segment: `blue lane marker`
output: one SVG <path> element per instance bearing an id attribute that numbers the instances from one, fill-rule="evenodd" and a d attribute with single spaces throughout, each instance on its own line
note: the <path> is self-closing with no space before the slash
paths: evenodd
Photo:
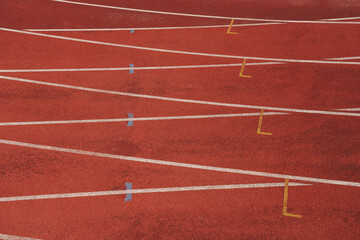
<path id="1" fill-rule="evenodd" d="M 127 126 L 127 127 L 132 126 L 133 126 L 133 121 L 131 119 L 133 118 L 133 114 L 132 113 L 128 113 L 129 120 Z"/>
<path id="2" fill-rule="evenodd" d="M 134 33 L 135 31 L 136 30 L 132 29 L 131 28 L 130 33 Z"/>
<path id="3" fill-rule="evenodd" d="M 133 200 L 132 199 L 132 194 L 126 194 L 125 202 Z M 132 183 L 129 183 L 125 182 L 126 190 L 128 190 L 132 189 Z"/>
<path id="4" fill-rule="evenodd" d="M 134 64 L 130 64 L 130 68 L 129 73 L 132 74 L 134 73 Z"/>

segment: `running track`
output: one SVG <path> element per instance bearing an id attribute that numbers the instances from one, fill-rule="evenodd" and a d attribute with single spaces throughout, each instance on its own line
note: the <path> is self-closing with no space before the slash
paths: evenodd
<path id="1" fill-rule="evenodd" d="M 3 0 L 0 7 L 0 239 L 356 239 L 360 234 L 359 176 L 360 136 L 359 124 L 360 110 L 359 83 L 360 63 L 360 4 L 335 0 L 330 3 L 281 0 L 270 3 L 264 0 L 252 1 L 189 1 L 142 0 L 134 1 L 81 0 L 71 1 L 33 0 Z M 283 215 L 285 179 L 289 179 L 287 213 L 300 214 L 301 218 Z M 263 110 L 261 131 L 272 135 L 257 134 L 261 109 Z M 239 34 L 226 34 L 232 18 L 236 19 L 231 31 Z M 238 77 L 245 58 L 244 74 L 253 78 Z M 125 182 L 132 182 L 132 190 L 126 190 Z M 124 202 L 126 194 L 132 194 L 131 201 Z M 134 64 L 134 73 L 129 74 L 130 64 Z M 127 126 L 130 119 L 134 126 Z"/>

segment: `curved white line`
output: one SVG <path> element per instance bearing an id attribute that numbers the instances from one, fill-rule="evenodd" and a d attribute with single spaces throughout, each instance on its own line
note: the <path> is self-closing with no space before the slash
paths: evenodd
<path id="1" fill-rule="evenodd" d="M 71 72 L 94 71 L 122 71 L 126 70 L 127 71 L 131 69 L 136 70 L 158 70 L 177 69 L 181 69 L 204 68 L 227 67 L 241 66 L 244 64 L 240 63 L 236 63 L 234 64 L 222 64 L 200 65 L 190 65 L 168 66 L 164 66 L 142 67 L 136 67 L 130 68 L 130 67 L 108 68 L 72 68 L 50 69 L 0 69 L 1 74 L 2 73 L 8 73 L 29 72 Z M 284 64 L 281 62 L 260 62 L 258 63 L 246 63 L 247 67 L 249 65 L 263 65 Z"/>
<path id="2" fill-rule="evenodd" d="M 224 19 L 228 20 L 232 19 L 236 20 L 253 21 L 272 22 L 287 23 L 310 23 L 333 24 L 360 24 L 360 22 L 340 22 L 328 20 L 324 21 L 312 21 L 290 20 L 278 20 L 268 19 L 248 18 L 230 17 L 220 16 L 204 15 L 196 14 L 178 13 L 161 11 L 147 10 L 143 9 L 139 9 L 120 7 L 111 6 L 96 4 L 94 4 L 79 2 L 63 0 L 53 0 L 53 1 L 71 4 L 81 5 L 88 6 L 104 8 L 115 9 L 129 11 L 140 12 L 151 13 L 169 15 L 181 16 L 192 17 L 204 18 L 219 19 Z"/>
<path id="3" fill-rule="evenodd" d="M 343 61 L 348 60 L 356 60 L 360 59 L 360 56 L 355 56 L 353 57 L 346 57 L 332 58 L 326 58 L 326 60 L 345 60 Z"/>
<path id="4" fill-rule="evenodd" d="M 76 29 L 25 29 L 26 31 L 43 32 L 68 32 L 89 31 L 127 31 L 134 30 L 138 31 L 149 30 L 168 30 L 189 29 L 203 29 L 214 28 L 229 27 L 229 24 L 225 25 L 218 25 L 196 26 L 191 26 L 169 27 L 150 27 L 128 28 L 98 28 Z M 251 24 L 234 24 L 231 26 L 236 27 L 261 26 L 266 25 L 272 25 L 285 24 L 283 23 L 253 23 Z M 327 20 L 338 21 L 352 19 L 359 19 L 360 17 L 350 17 L 348 18 L 343 18 L 323 19 L 319 20 L 322 21 L 329 21 Z"/>
<path id="5" fill-rule="evenodd" d="M 360 19 L 360 17 L 344 17 L 342 18 L 337 18 L 327 19 L 323 19 L 323 20 L 338 21 L 349 20 Z"/>
<path id="6" fill-rule="evenodd" d="M 37 149 L 67 153 L 83 155 L 106 158 L 123 160 L 127 161 L 138 162 L 161 165 L 168 166 L 179 167 L 211 171 L 220 172 L 232 173 L 256 176 L 273 178 L 286 179 L 290 179 L 299 181 L 312 182 L 318 183 L 340 185 L 345 186 L 360 187 L 360 182 L 352 182 L 339 180 L 323 179 L 318 178 L 297 176 L 281 174 L 238 169 L 227 168 L 210 166 L 195 164 L 176 162 L 144 158 L 127 156 L 96 152 L 73 149 L 51 146 L 35 144 L 2 139 L 0 139 L 0 144 L 4 144 L 8 145 L 25 147 Z"/>
<path id="7" fill-rule="evenodd" d="M 314 110 L 297 109 L 287 108 L 270 107 L 262 106 L 250 105 L 240 104 L 226 103 L 216 102 L 197 100 L 166 97 L 142 94 L 138 94 L 125 92 L 106 90 L 91 88 L 62 84 L 40 81 L 4 76 L 0 76 L 0 79 L 36 84 L 63 88 L 72 89 L 91 92 L 124 96 L 143 98 L 159 100 L 166 101 L 178 102 L 187 103 L 200 104 L 217 106 L 230 107 L 241 108 L 256 109 L 261 110 L 261 109 L 273 111 L 289 112 L 302 113 L 313 114 L 334 115 L 347 116 L 360 117 L 360 113 L 345 112 Z"/>
<path id="8" fill-rule="evenodd" d="M 0 122 L 0 126 L 13 126 L 36 125 L 44 125 L 67 124 L 101 123 L 116 122 L 138 121 L 142 121 L 177 120 L 199 119 L 218 118 L 248 117 L 253 116 L 259 116 L 261 113 L 237 113 L 233 114 L 223 114 L 201 115 L 179 116 L 155 117 L 149 117 L 127 118 L 100 119 L 93 119 L 71 120 L 57 120 L 39 121 L 17 122 Z M 263 115 L 284 115 L 290 113 L 280 112 L 264 112 Z M 354 112 L 360 111 L 360 108 L 347 108 L 345 109 L 336 109 L 339 111 L 356 111 Z"/>
<path id="9" fill-rule="evenodd" d="M 285 186 L 285 183 L 256 183 L 254 184 L 242 184 L 220 185 L 197 186 L 179 187 L 155 188 L 142 189 L 120 190 L 107 191 L 85 192 L 70 193 L 50 194 L 34 195 L 26 196 L 4 197 L 0 197 L 0 202 L 26 201 L 29 200 L 39 200 L 52 199 L 71 198 L 86 197 L 107 196 L 119 195 L 132 194 L 157 193 L 179 192 L 188 191 L 197 191 L 220 190 L 238 189 L 261 188 L 266 188 L 281 187 Z M 309 186 L 312 184 L 294 183 L 289 183 L 290 186 Z"/>
<path id="10" fill-rule="evenodd" d="M 229 27 L 229 25 L 211 25 L 207 26 L 192 26 L 172 27 L 159 27 L 139 28 L 100 28 L 80 29 L 25 29 L 26 31 L 43 32 L 64 32 L 91 31 L 122 31 L 137 30 L 135 31 L 142 30 L 167 30 L 188 29 L 203 29 L 214 28 Z M 256 26 L 267 25 L 271 25 L 282 24 L 280 23 L 257 23 L 253 24 L 234 24 L 231 26 L 236 27 L 241 27 Z"/>
<path id="11" fill-rule="evenodd" d="M 0 122 L 0 126 L 14 126 L 35 125 L 42 125 L 65 124 L 72 124 L 95 123 L 101 123 L 116 122 L 139 121 L 148 121 L 171 120 L 197 119 L 220 118 L 244 117 L 255 116 L 259 116 L 261 113 L 238 113 L 236 114 L 224 114 L 202 115 L 180 116 L 156 117 L 151 117 L 129 118 L 125 118 L 103 119 L 97 119 L 75 120 L 65 120 L 43 121 L 17 122 Z M 262 115 L 283 115 L 288 113 L 278 112 L 266 112 Z"/>
<path id="12" fill-rule="evenodd" d="M 33 238 L 23 237 L 11 235 L 4 234 L 0 234 L 0 239 L 7 240 L 40 240 L 42 239 L 37 239 Z"/>
<path id="13" fill-rule="evenodd" d="M 212 57 L 226 58 L 239 59 L 243 59 L 245 58 L 253 60 L 268 61 L 290 62 L 293 63 L 306 63 L 329 64 L 352 65 L 360 65 L 360 62 L 351 62 L 335 61 L 313 60 L 286 59 L 274 58 L 257 57 L 243 56 L 230 55 L 220 54 L 215 54 L 194 52 L 177 50 L 162 49 L 156 48 L 136 46 L 123 44 L 118 44 L 96 41 L 76 38 L 59 36 L 55 35 L 39 33 L 5 28 L 0 27 L 0 30 L 19 33 L 44 37 L 65 40 L 86 43 L 108 46 L 127 48 L 142 50 L 170 53 L 190 55 Z"/>
<path id="14" fill-rule="evenodd" d="M 360 108 L 348 108 L 344 109 L 337 109 L 340 111 L 356 111 L 354 112 L 359 111 L 360 111 Z"/>

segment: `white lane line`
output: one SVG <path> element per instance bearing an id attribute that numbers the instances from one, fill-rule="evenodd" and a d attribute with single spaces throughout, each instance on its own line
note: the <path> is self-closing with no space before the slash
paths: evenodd
<path id="1" fill-rule="evenodd" d="M 356 56 L 352 57 L 346 57 L 332 58 L 326 58 L 326 60 L 356 60 L 360 59 L 360 56 Z"/>
<path id="2" fill-rule="evenodd" d="M 232 173 L 256 176 L 273 178 L 288 179 L 300 181 L 328 184 L 357 187 L 360 187 L 360 183 L 356 182 L 343 181 L 339 180 L 324 179 L 318 178 L 297 176 L 281 174 L 254 171 L 228 168 L 210 166 L 177 162 L 168 161 L 151 159 L 119 155 L 103 153 L 88 151 L 73 149 L 50 146 L 29 143 L 0 139 L 0 144 L 4 144 L 8 145 L 25 147 L 52 151 L 75 154 L 91 156 L 105 158 L 116 159 L 128 161 L 146 163 L 162 165 L 166 166 L 181 167 L 186 168 L 203 170 L 221 172 Z"/>
<path id="3" fill-rule="evenodd" d="M 130 68 L 131 67 L 119 67 L 117 68 L 71 68 L 49 69 L 0 69 L 0 72 L 5 73 L 30 72 L 70 72 L 93 71 L 126 71 L 130 70 Z M 163 66 L 141 67 L 132 67 L 131 69 L 137 70 L 155 70 L 178 69 L 184 69 L 201 68 L 205 68 L 228 67 L 241 66 L 244 64 L 240 63 L 236 63 L 234 64 L 223 64 L 201 65 L 193 65 L 171 66 Z M 246 63 L 247 67 L 249 65 L 266 65 L 285 64 L 282 62 L 260 62 L 258 63 Z"/>
<path id="4" fill-rule="evenodd" d="M 63 84 L 46 82 L 12 77 L 4 76 L 0 76 L 0 79 L 4 79 L 6 80 L 36 84 L 48 86 L 64 88 L 99 93 L 116 95 L 123 96 L 135 97 L 160 100 L 167 101 L 188 103 L 210 105 L 227 107 L 244 108 L 261 110 L 261 109 L 273 111 L 288 112 L 302 113 L 313 114 L 334 115 L 347 116 L 359 117 L 360 113 L 339 112 L 335 111 L 313 110 L 287 108 L 272 107 L 251 105 L 240 104 L 226 103 L 206 101 L 198 100 L 186 99 L 167 97 L 156 96 L 152 95 L 138 94 L 125 92 L 106 90 L 69 85 Z"/>
<path id="5" fill-rule="evenodd" d="M 64 88 L 99 93 L 116 95 L 123 96 L 135 97 L 160 100 L 167 101 L 188 103 L 210 105 L 227 107 L 244 108 L 261 110 L 261 109 L 273 111 L 288 112 L 302 113 L 313 114 L 334 115 L 347 116 L 359 117 L 360 113 L 339 112 L 335 111 L 313 110 L 287 108 L 272 107 L 251 105 L 240 104 L 226 103 L 206 101 L 187 99 L 176 98 L 168 97 L 164 97 L 151 95 L 139 94 L 125 92 L 106 90 L 76 86 L 63 84 L 46 82 L 12 77 L 4 76 L 0 76 L 0 79 L 4 79 L 6 80 L 36 84 L 48 86 Z"/>
<path id="6" fill-rule="evenodd" d="M 0 234 L 0 239 L 7 240 L 41 240 L 39 239 L 25 237 L 21 237 L 12 235 Z"/>
<path id="7" fill-rule="evenodd" d="M 325 20 L 336 21 L 349 20 L 353 20 L 360 19 L 360 17 L 344 17 L 342 18 L 337 18 L 327 19 L 323 19 L 325 22 Z"/>
<path id="8" fill-rule="evenodd" d="M 108 196 L 115 195 L 149 193 L 160 193 L 175 192 L 192 191 L 215 190 L 243 189 L 259 188 L 284 187 L 285 183 L 268 183 L 246 184 L 218 185 L 200 186 L 178 187 L 158 188 L 142 189 L 120 190 L 107 191 L 87 192 L 70 193 L 54 194 L 33 195 L 29 196 L 2 197 L 0 197 L 0 202 L 10 202 L 17 201 L 36 200 L 53 199 L 66 198 L 87 197 L 102 196 Z M 289 183 L 290 186 L 308 186 L 312 184 L 293 183 Z"/>
<path id="9" fill-rule="evenodd" d="M 19 122 L 0 122 L 0 126 L 13 126 L 36 125 L 42 125 L 65 124 L 72 124 L 95 123 L 119 122 L 136 121 L 146 121 L 169 120 L 192 119 L 198 119 L 219 118 L 242 117 L 255 116 L 259 116 L 261 113 L 241 113 L 237 114 L 224 114 L 202 115 L 180 116 L 158 117 L 150 117 L 130 118 L 132 119 L 126 118 L 102 119 L 77 120 L 67 120 L 45 121 L 41 121 Z M 266 112 L 262 115 L 283 115 L 288 113 L 276 112 Z"/>
<path id="10" fill-rule="evenodd" d="M 74 120 L 63 120 L 41 121 L 15 122 L 0 122 L 0 126 L 17 126 L 38 125 L 44 125 L 67 124 L 73 124 L 96 123 L 120 122 L 125 122 L 130 121 L 130 118 L 116 118 L 112 119 L 96 119 Z M 131 122 L 132 121 L 147 121 L 168 120 L 197 119 L 220 118 L 242 117 L 255 116 L 259 116 L 261 113 L 239 113 L 237 114 L 224 114 L 202 115 L 179 116 L 159 117 L 149 117 L 131 118 Z M 285 115 L 290 113 L 278 112 L 266 112 L 262 114 L 270 116 L 275 115 Z M 336 109 L 339 111 L 360 111 L 360 108 L 349 108 L 347 109 Z"/>
<path id="11" fill-rule="evenodd" d="M 0 73 L 5 73 L 36 72 L 71 72 L 94 71 L 128 71 L 131 67 L 113 67 L 111 68 L 68 68 L 46 69 L 0 69 Z M 244 63 L 235 63 L 233 64 L 221 64 L 199 65 L 189 65 L 167 66 L 163 66 L 141 67 L 132 67 L 131 69 L 138 70 L 157 70 L 178 69 L 182 69 L 205 68 L 228 67 L 242 66 Z M 260 62 L 256 63 L 248 63 L 245 65 L 268 65 L 285 64 L 282 62 Z M 344 58 L 328 58 L 325 60 L 339 60 L 356 59 L 360 59 L 360 57 L 346 57 Z"/>
<path id="12" fill-rule="evenodd" d="M 96 119 L 74 120 L 63 120 L 43 121 L 39 121 L 17 122 L 0 122 L 0 126 L 16 126 L 37 125 L 43 125 L 66 124 L 73 124 L 96 123 L 119 122 L 125 122 L 130 121 L 130 118 L 115 118 L 113 119 Z M 259 116 L 261 113 L 239 113 L 237 114 L 224 114 L 202 115 L 179 116 L 159 117 L 149 117 L 131 118 L 131 122 L 132 121 L 147 121 L 168 120 L 197 119 L 220 118 L 242 117 L 255 116 Z M 277 115 L 286 115 L 291 113 L 279 112 L 264 112 L 263 115 L 270 115 L 268 116 Z M 360 108 L 348 108 L 346 109 L 336 109 L 339 111 L 360 111 Z"/>
<path id="13" fill-rule="evenodd" d="M 0 28 L 0 30 L 5 31 L 38 36 L 51 38 L 71 41 L 87 43 L 100 45 L 107 46 L 119 47 L 133 49 L 152 51 L 159 52 L 180 54 L 211 57 L 227 58 L 238 59 L 242 59 L 246 58 L 251 60 L 270 61 L 288 62 L 295 63 L 306 63 L 327 64 L 353 65 L 360 65 L 360 62 L 351 62 L 335 61 L 313 60 L 288 59 L 258 57 L 240 56 L 228 55 L 218 54 L 204 53 L 176 50 L 162 49 L 146 47 L 137 46 L 121 44 L 117 44 L 97 41 L 69 37 L 65 37 L 54 35 L 18 30 L 5 28 Z"/>
<path id="14" fill-rule="evenodd" d="M 60 120 L 38 121 L 16 122 L 0 122 L 0 126 L 17 126 L 38 125 L 44 125 L 67 124 L 73 124 L 96 123 L 120 122 L 125 122 L 130 121 L 130 118 L 116 118 L 112 119 L 96 119 L 74 120 Z M 168 120 L 197 119 L 220 118 L 242 117 L 253 116 L 259 116 L 261 113 L 239 113 L 237 114 L 224 114 L 202 115 L 179 116 L 159 117 L 149 117 L 131 118 L 131 122 L 132 121 L 147 121 Z M 280 112 L 266 112 L 262 114 L 270 116 L 275 115 L 285 115 L 290 113 Z M 360 111 L 360 108 L 349 108 L 347 109 L 336 109 L 339 111 Z"/>
<path id="15" fill-rule="evenodd" d="M 205 18 L 216 19 L 221 19 L 232 20 L 230 19 L 249 21 L 275 22 L 286 23 L 309 23 L 332 24 L 360 24 L 360 22 L 349 22 L 329 21 L 331 20 L 323 21 L 316 21 L 294 20 L 281 20 L 267 19 L 249 18 L 233 17 L 219 16 L 205 15 L 195 14 L 179 13 L 171 12 L 159 11 L 140 9 L 120 7 L 110 6 L 107 5 L 93 4 L 88 3 L 71 1 L 61 0 L 52 0 L 54 1 L 64 3 L 80 5 L 96 7 L 114 9 L 129 11 L 140 12 L 160 14 L 180 16 L 193 17 Z"/>
<path id="16" fill-rule="evenodd" d="M 229 24 L 225 25 L 219 25 L 197 26 L 193 26 L 171 27 L 161 27 L 135 28 L 98 28 L 76 29 L 25 29 L 26 31 L 43 32 L 69 32 L 88 31 L 128 31 L 133 30 L 137 31 L 142 30 L 169 30 L 190 29 L 201 29 L 216 28 L 220 28 L 224 27 L 228 28 Z M 255 26 L 270 25 L 283 24 L 281 23 L 255 23 L 253 24 L 234 24 L 231 26 L 236 27 L 242 27 Z"/>
<path id="17" fill-rule="evenodd" d="M 337 109 L 340 111 L 360 111 L 360 108 L 347 108 L 345 109 Z"/>
<path id="18" fill-rule="evenodd" d="M 171 27 L 151 27 L 143 28 L 145 27 L 139 28 L 98 28 L 76 29 L 25 29 L 26 31 L 45 32 L 67 32 L 88 31 L 124 31 L 137 30 L 135 31 L 144 30 L 166 30 L 187 29 L 201 29 L 214 28 L 229 27 L 229 24 L 225 25 L 217 25 L 197 26 L 193 26 Z M 251 24 L 234 24 L 231 26 L 236 27 L 258 26 L 268 25 L 272 25 L 283 24 L 285 23 L 253 23 Z M 329 20 L 336 21 L 354 19 L 359 19 L 360 17 L 350 17 L 348 18 L 343 18 L 323 19 L 319 20 L 322 21 L 327 21 Z"/>

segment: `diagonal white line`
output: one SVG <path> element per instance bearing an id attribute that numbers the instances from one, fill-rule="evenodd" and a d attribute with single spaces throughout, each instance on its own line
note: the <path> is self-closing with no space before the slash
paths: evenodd
<path id="1" fill-rule="evenodd" d="M 137 94 L 117 91 L 104 90 L 92 88 L 82 87 L 70 85 L 46 82 L 13 77 L 1 76 L 0 75 L 0 79 L 36 84 L 48 86 L 65 88 L 98 93 L 109 94 L 123 96 L 135 97 L 168 101 L 188 103 L 209 105 L 218 106 L 228 107 L 243 108 L 256 109 L 261 110 L 261 109 L 273 111 L 290 112 L 301 113 L 316 114 L 331 115 L 350 116 L 359 117 L 360 113 L 345 112 L 314 110 L 297 109 L 287 108 L 269 107 L 263 106 L 249 105 L 239 104 L 225 103 L 206 101 L 186 99 L 166 97 L 157 96 L 141 94 Z"/>
<path id="2" fill-rule="evenodd" d="M 334 21 L 349 20 L 360 19 L 360 17 L 345 17 L 341 18 L 337 18 L 327 19 L 323 19 L 324 21 L 327 20 Z"/>
<path id="3" fill-rule="evenodd" d="M 99 119 L 77 120 L 67 120 L 45 121 L 41 121 L 19 122 L 0 122 L 0 126 L 12 126 L 35 125 L 40 125 L 63 124 L 70 124 L 91 123 L 95 123 L 116 122 L 139 121 L 146 121 L 169 120 L 192 119 L 222 118 L 239 117 L 255 116 L 259 116 L 261 113 L 241 113 L 237 114 L 223 114 L 203 115 L 181 116 L 157 117 L 151 117 L 129 118 L 125 118 L 103 119 Z M 283 115 L 288 113 L 276 112 L 266 112 L 262 115 Z"/>
<path id="4" fill-rule="evenodd" d="M 340 111 L 360 111 L 360 108 L 347 108 L 345 109 L 337 109 Z"/>
<path id="5" fill-rule="evenodd" d="M 291 23 L 309 23 L 332 24 L 360 24 L 360 22 L 347 22 L 329 21 L 331 20 L 323 21 L 315 21 L 293 20 L 284 20 L 264 19 L 252 18 L 230 17 L 221 16 L 203 15 L 197 14 L 177 13 L 171 12 L 159 11 L 140 9 L 131 8 L 119 7 L 111 6 L 96 4 L 92 4 L 88 3 L 71 1 L 61 0 L 53 0 L 53 1 L 71 4 L 81 5 L 88 6 L 104 8 L 115 9 L 129 11 L 140 12 L 151 13 L 169 15 L 181 16 L 192 17 L 206 18 L 215 19 L 224 19 L 228 20 L 233 19 L 237 20 L 254 21 L 270 22 Z"/>
<path id="6" fill-rule="evenodd" d="M 225 25 L 219 25 L 197 26 L 192 26 L 170 27 L 156 27 L 124 28 L 98 28 L 76 29 L 25 29 L 26 31 L 45 32 L 61 32 L 94 31 L 125 31 L 134 30 L 138 31 L 147 30 L 167 30 L 188 29 L 201 29 L 216 28 L 229 27 L 229 24 Z M 251 24 L 234 24 L 231 26 L 236 27 L 258 26 L 268 25 L 272 25 L 283 24 L 285 23 L 253 23 Z M 337 21 L 355 19 L 360 19 L 360 17 L 349 17 L 347 18 L 342 18 L 324 19 L 319 20 L 321 21 Z"/>
<path id="7" fill-rule="evenodd" d="M 122 71 L 126 70 L 126 71 L 130 70 L 130 69 L 130 67 L 120 67 L 118 68 L 72 68 L 50 69 L 0 69 L 0 72 L 4 73 L 29 72 L 66 72 L 97 71 Z M 131 68 L 132 69 L 137 70 L 158 70 L 177 69 L 181 69 L 204 68 L 226 67 L 241 66 L 244 64 L 240 63 L 237 63 L 233 64 L 222 64 L 200 65 L 191 65 L 169 66 L 163 66 L 141 67 L 135 67 Z M 283 62 L 259 62 L 257 63 L 246 63 L 247 67 L 249 65 L 266 65 L 283 64 Z"/>
<path id="8" fill-rule="evenodd" d="M 122 31 L 137 30 L 135 31 L 144 30 L 166 30 L 187 29 L 199 29 L 216 28 L 229 27 L 229 24 L 225 25 L 218 25 L 196 26 L 191 26 L 169 27 L 151 27 L 129 28 L 97 28 L 75 29 L 25 29 L 26 31 L 45 32 L 61 32 L 94 31 Z M 251 24 L 234 24 L 231 26 L 236 27 L 258 26 L 268 25 L 272 25 L 282 24 L 284 23 L 253 23 Z M 319 20 L 322 21 L 327 21 L 329 20 L 336 21 L 354 19 L 359 19 L 360 17 L 350 17 L 348 18 L 343 18 L 323 19 Z"/>
<path id="9" fill-rule="evenodd" d="M 0 126 L 14 126 L 35 125 L 43 125 L 66 124 L 73 124 L 96 123 L 120 122 L 135 121 L 147 121 L 170 120 L 178 120 L 197 119 L 220 118 L 242 117 L 255 116 L 259 116 L 261 113 L 239 113 L 237 114 L 224 114 L 202 115 L 179 116 L 157 117 L 152 117 L 128 118 L 124 118 L 102 119 L 94 119 L 72 120 L 58 120 L 38 121 L 16 122 L 0 122 Z M 264 112 L 263 115 L 285 115 L 290 113 L 278 112 Z M 340 111 L 360 111 L 360 108 L 349 108 L 347 109 L 337 109 Z"/>
<path id="10" fill-rule="evenodd" d="M 39 239 L 25 237 L 21 237 L 12 235 L 3 234 L 0 234 L 0 239 L 7 240 L 41 240 Z"/>
<path id="11" fill-rule="evenodd" d="M 352 57 L 346 57 L 332 58 L 326 58 L 326 60 L 356 60 L 360 59 L 360 56 L 356 56 Z"/>
<path id="12" fill-rule="evenodd" d="M 124 118 L 102 119 L 94 119 L 72 120 L 58 120 L 38 121 L 16 122 L 0 122 L 0 126 L 14 126 L 35 125 L 43 125 L 66 124 L 73 124 L 96 123 L 120 122 L 135 121 L 147 121 L 170 120 L 178 120 L 197 119 L 220 118 L 242 117 L 255 116 L 259 116 L 261 113 L 239 113 L 237 114 L 223 114 L 201 115 L 179 116 L 157 117 L 150 117 L 128 118 Z M 263 115 L 285 115 L 290 113 L 278 112 L 264 112 Z M 360 111 L 360 108 L 348 108 L 346 109 L 338 109 L 338 111 Z"/>
<path id="13" fill-rule="evenodd" d="M 106 46 L 120 47 L 125 48 L 142 50 L 160 52 L 180 54 L 200 56 L 215 57 L 223 58 L 242 59 L 246 58 L 251 60 L 270 61 L 274 61 L 296 63 L 305 63 L 326 64 L 330 64 L 351 65 L 360 65 L 360 62 L 350 62 L 336 61 L 314 60 L 287 59 L 275 58 L 254 57 L 246 56 L 241 56 L 218 54 L 204 53 L 185 51 L 154 48 L 137 46 L 123 44 L 119 44 L 103 42 L 83 39 L 53 35 L 33 32 L 30 32 L 19 30 L 4 28 L 0 28 L 0 30 L 5 31 L 31 35 L 51 38 L 72 41 L 86 43 L 101 45 Z"/>
<path id="14" fill-rule="evenodd" d="M 76 29 L 25 29 L 26 31 L 43 32 L 71 32 L 76 31 L 74 32 L 81 31 L 122 31 L 137 30 L 135 31 L 144 30 L 167 30 L 188 29 L 199 29 L 216 28 L 229 27 L 228 23 L 227 25 L 219 25 L 197 26 L 193 26 L 171 27 L 163 27 L 133 28 L 98 28 Z M 243 27 L 254 26 L 271 25 L 282 24 L 280 23 L 254 23 L 252 24 L 234 24 L 231 26 L 236 27 Z"/>
<path id="15" fill-rule="evenodd" d="M 47 194 L 26 196 L 4 197 L 0 197 L 0 202 L 26 201 L 27 200 L 38 200 L 51 199 L 68 198 L 85 197 L 106 196 L 128 194 L 153 193 L 179 192 L 188 191 L 216 190 L 242 189 L 259 188 L 283 187 L 286 183 L 258 183 L 256 184 L 243 184 L 221 185 L 199 186 L 179 187 L 157 188 L 143 189 L 121 190 L 108 191 L 86 192 L 71 193 L 53 194 Z M 312 184 L 293 183 L 289 183 L 290 186 L 308 186 Z"/>
<path id="16" fill-rule="evenodd" d="M 151 159 L 119 155 L 103 153 L 88 151 L 65 148 L 35 144 L 15 141 L 0 139 L 0 144 L 3 144 L 17 146 L 46 150 L 59 152 L 76 154 L 83 155 L 106 158 L 123 160 L 135 162 L 148 163 L 161 165 L 166 166 L 181 167 L 186 168 L 203 170 L 221 172 L 241 174 L 248 175 L 273 178 L 288 179 L 300 181 L 328 184 L 357 187 L 360 187 L 360 183 L 356 182 L 351 182 L 347 181 L 324 179 L 318 178 L 297 176 L 281 174 L 237 169 L 218 167 L 195 164 L 168 161 Z"/>

